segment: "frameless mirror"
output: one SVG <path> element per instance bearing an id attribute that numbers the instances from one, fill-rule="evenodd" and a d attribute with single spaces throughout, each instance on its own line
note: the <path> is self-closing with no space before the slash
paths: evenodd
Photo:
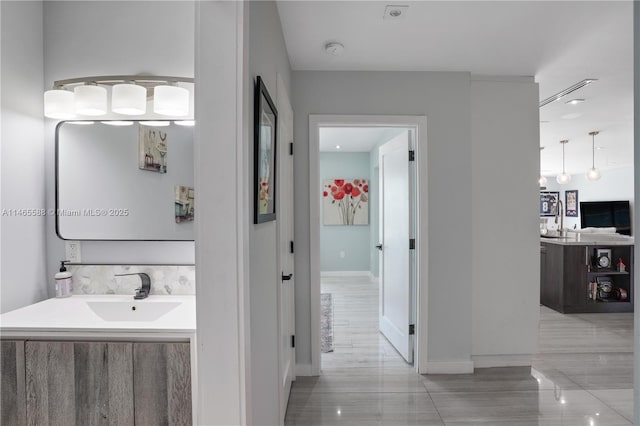
<path id="1" fill-rule="evenodd" d="M 59 238 L 77 240 L 194 240 L 194 222 L 193 127 L 177 125 L 172 122 L 107 122 L 67 121 L 59 124 L 56 130 L 56 230 Z"/>

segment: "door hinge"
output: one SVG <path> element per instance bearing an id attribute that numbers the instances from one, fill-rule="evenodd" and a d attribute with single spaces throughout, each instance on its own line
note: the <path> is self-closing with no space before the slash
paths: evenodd
<path id="1" fill-rule="evenodd" d="M 294 241 L 290 241 L 290 247 L 289 249 L 291 254 L 295 253 L 294 252 Z"/>
<path id="2" fill-rule="evenodd" d="M 293 155 L 293 142 L 290 142 L 289 145 L 289 155 Z"/>
<path id="3" fill-rule="evenodd" d="M 409 249 L 411 250 L 415 249 L 415 239 L 411 238 L 409 241 Z"/>
<path id="4" fill-rule="evenodd" d="M 295 348 L 295 335 L 291 335 L 291 347 L 294 348 Z"/>
<path id="5" fill-rule="evenodd" d="M 415 333 L 415 326 L 414 324 L 410 324 L 409 327 L 409 335 L 414 335 Z"/>
<path id="6" fill-rule="evenodd" d="M 414 150 L 410 150 L 409 153 L 409 161 L 415 161 L 415 152 Z"/>

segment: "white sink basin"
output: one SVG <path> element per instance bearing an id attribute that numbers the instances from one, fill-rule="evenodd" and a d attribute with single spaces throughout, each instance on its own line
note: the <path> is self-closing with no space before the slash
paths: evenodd
<path id="1" fill-rule="evenodd" d="M 160 302 L 140 300 L 140 301 L 130 300 L 132 301 L 86 301 L 88 307 L 101 318 L 106 321 L 154 321 L 158 319 L 179 306 L 182 302 Z"/>

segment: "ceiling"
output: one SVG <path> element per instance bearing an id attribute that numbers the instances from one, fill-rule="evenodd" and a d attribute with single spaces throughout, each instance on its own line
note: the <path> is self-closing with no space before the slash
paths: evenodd
<path id="1" fill-rule="evenodd" d="M 370 152 L 376 145 L 390 140 L 408 129 L 393 127 L 321 127 L 319 133 L 319 150 L 322 152 Z"/>
<path id="2" fill-rule="evenodd" d="M 602 170 L 633 165 L 633 6 L 631 1 L 421 1 L 394 1 L 385 2 L 355 1 L 279 1 L 278 6 L 291 65 L 294 70 L 386 70 L 409 71 L 466 71 L 480 75 L 534 76 L 540 87 L 540 99 L 544 99 L 584 79 L 595 77 L 598 81 L 540 110 L 542 155 L 541 168 L 546 175 L 557 174 L 562 168 L 560 139 L 570 139 L 566 149 L 566 168 L 569 173 L 583 173 L 591 165 L 591 137 L 587 134 L 594 129 L 602 132 L 596 138 L 596 145 L 605 148 L 596 152 L 596 166 Z M 387 4 L 409 6 L 406 18 L 398 20 L 382 19 Z M 338 41 L 346 47 L 341 56 L 331 56 L 323 50 L 328 41 Z M 564 102 L 576 97 L 587 101 L 572 107 Z M 582 114 L 574 119 L 561 118 L 569 114 Z"/>

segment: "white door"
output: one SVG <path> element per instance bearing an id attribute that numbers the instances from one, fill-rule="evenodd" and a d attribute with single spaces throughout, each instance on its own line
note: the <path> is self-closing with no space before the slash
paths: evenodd
<path id="1" fill-rule="evenodd" d="M 413 337 L 409 332 L 412 315 L 412 297 L 410 241 L 411 236 L 410 173 L 409 151 L 410 147 L 409 132 L 407 131 L 381 146 L 379 150 L 380 226 L 379 236 L 380 240 L 380 323 L 380 330 L 407 362 L 413 362 Z"/>
<path id="2" fill-rule="evenodd" d="M 281 275 L 281 281 L 278 288 L 278 295 L 279 375 L 280 420 L 283 425 L 292 382 L 295 378 L 294 368 L 295 364 L 295 350 L 293 346 L 292 337 L 295 333 L 294 265 L 292 249 L 293 239 L 293 157 L 290 153 L 290 145 L 293 141 L 293 113 L 285 86 L 279 74 L 277 80 L 277 96 L 276 101 L 278 113 L 278 158 L 277 168 L 278 172 L 277 205 L 278 251 L 279 271 Z"/>

